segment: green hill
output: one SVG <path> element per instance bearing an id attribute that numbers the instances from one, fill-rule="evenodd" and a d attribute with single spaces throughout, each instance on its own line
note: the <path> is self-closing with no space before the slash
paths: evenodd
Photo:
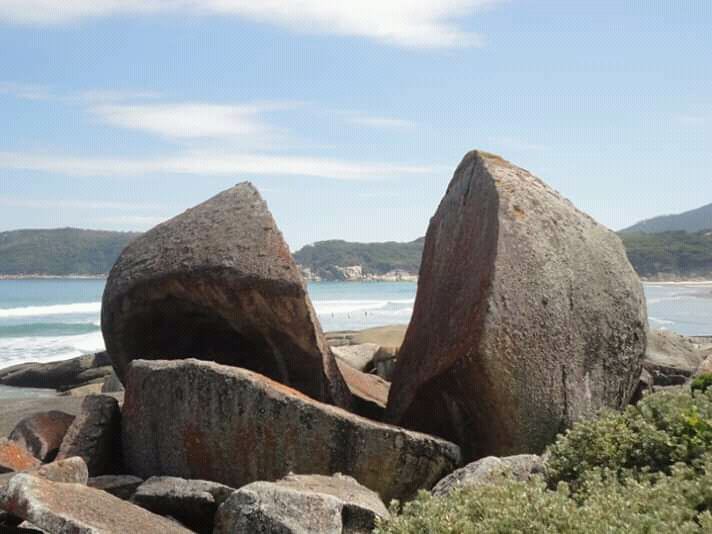
<path id="1" fill-rule="evenodd" d="M 138 235 L 137 233 L 88 230 L 71 228 L 40 230 L 20 230 L 0 232 L 0 275 L 25 275 L 32 274 L 55 275 L 86 274 L 103 274 L 108 272 L 121 251 L 131 239 Z"/>
<path id="2" fill-rule="evenodd" d="M 639 222 L 621 231 L 622 234 L 629 233 L 657 233 L 681 231 L 693 233 L 705 230 L 712 230 L 712 203 L 704 206 L 678 214 L 659 216 Z"/>
<path id="3" fill-rule="evenodd" d="M 712 277 L 712 231 L 704 231 L 691 233 L 680 231 L 672 231 L 659 233 L 620 233 L 629 259 L 639 275 L 646 277 L 665 275 L 680 277 Z"/>
<path id="4" fill-rule="evenodd" d="M 423 249 L 424 238 L 419 238 L 414 241 L 403 243 L 392 242 L 372 243 L 356 243 L 339 240 L 322 241 L 306 246 L 294 253 L 294 257 L 297 263 L 318 275 L 327 278 L 334 276 L 334 266 L 344 267 L 358 265 L 362 266 L 364 274 L 380 275 L 393 271 L 405 271 L 409 273 L 417 273 L 419 268 Z"/>

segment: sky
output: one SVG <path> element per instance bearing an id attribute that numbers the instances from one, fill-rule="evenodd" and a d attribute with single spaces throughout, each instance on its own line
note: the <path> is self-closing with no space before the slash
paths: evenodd
<path id="1" fill-rule="evenodd" d="M 458 162 L 471 148 L 491 151 L 534 173 L 602 223 L 617 230 L 644 218 L 688 210 L 712 201 L 712 2 L 707 0 L 339 0 L 0 0 L 0 229 L 72 227 L 143 231 L 239 182 L 249 179 L 261 191 L 292 249 L 314 241 L 337 238 L 356 241 L 408 241 L 423 235 Z"/>

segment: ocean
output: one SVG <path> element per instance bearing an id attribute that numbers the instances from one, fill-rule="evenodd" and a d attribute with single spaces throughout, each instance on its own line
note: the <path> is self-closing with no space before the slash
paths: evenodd
<path id="1" fill-rule="evenodd" d="M 0 368 L 28 361 L 56 361 L 103 349 L 103 341 L 100 329 L 100 303 L 105 281 L 101 279 L 59 279 L 44 279 L 0 280 Z M 315 282 L 309 284 L 309 293 L 324 330 L 354 330 L 389 324 L 407 324 L 411 316 L 417 284 L 406 282 Z M 688 335 L 712 335 L 712 283 L 660 284 L 648 283 L 644 285 L 648 302 L 649 321 L 652 328 L 662 328 Z"/>

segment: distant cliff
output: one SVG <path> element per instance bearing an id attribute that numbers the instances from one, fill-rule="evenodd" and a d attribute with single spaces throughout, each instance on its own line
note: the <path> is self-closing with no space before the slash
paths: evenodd
<path id="1" fill-rule="evenodd" d="M 708 279 L 712 278 L 712 230 L 691 233 L 680 231 L 674 231 L 658 233 L 626 232 L 620 234 L 625 246 L 627 254 L 632 264 L 640 276 L 654 278 L 704 278 Z"/>
<path id="2" fill-rule="evenodd" d="M 417 274 L 422 256 L 424 237 L 405 243 L 390 242 L 374 243 L 356 243 L 339 240 L 321 241 L 304 247 L 294 253 L 295 260 L 301 267 L 307 278 L 329 280 L 351 280 L 374 279 L 395 280 L 402 279 L 413 280 Z"/>
<path id="3" fill-rule="evenodd" d="M 712 203 L 704 206 L 678 214 L 670 215 L 664 215 L 641 221 L 621 231 L 620 234 L 635 233 L 647 233 L 682 232 L 694 233 L 706 230 L 712 230 Z"/>
<path id="4" fill-rule="evenodd" d="M 138 233 L 86 230 L 73 228 L 20 230 L 0 232 L 0 275 L 54 275 L 58 276 L 76 274 L 86 275 L 107 273 L 124 247 Z"/>

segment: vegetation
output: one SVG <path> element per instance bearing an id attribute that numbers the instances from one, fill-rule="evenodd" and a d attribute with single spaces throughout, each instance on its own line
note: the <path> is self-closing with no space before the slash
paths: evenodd
<path id="1" fill-rule="evenodd" d="M 597 534 L 638 534 L 659 532 L 712 533 L 712 390 L 703 392 L 686 389 L 654 393 L 622 412 L 604 411 L 597 417 L 577 423 L 550 448 L 546 477 L 536 476 L 528 482 L 505 480 L 499 483 L 455 490 L 446 497 L 433 497 L 425 492 L 399 510 L 396 502 L 392 506 L 394 517 L 377 525 L 375 534 L 412 534 L 426 532 L 434 534 L 528 533 Z"/>
<path id="2" fill-rule="evenodd" d="M 392 271 L 399 270 L 417 274 L 419 267 L 423 250 L 424 238 L 420 238 L 414 241 L 405 243 L 388 242 L 380 243 L 356 243 L 339 240 L 322 241 L 306 246 L 293 254 L 297 263 L 322 276 L 328 276 L 333 273 L 334 266 L 346 267 L 356 265 L 362 266 L 364 274 L 382 274 Z"/>
<path id="3" fill-rule="evenodd" d="M 122 250 L 131 239 L 138 235 L 137 233 L 84 230 L 72 228 L 45 230 L 19 230 L 0 233 L 0 274 L 5 275 L 37 274 L 52 275 L 87 274 L 103 274 L 108 272 Z"/>
<path id="4" fill-rule="evenodd" d="M 691 233 L 677 231 L 652 234 L 654 233 L 621 233 L 628 257 L 636 271 L 642 276 L 669 275 L 686 277 L 703 276 L 708 276 L 712 274 L 712 231 L 706 231 Z"/>

